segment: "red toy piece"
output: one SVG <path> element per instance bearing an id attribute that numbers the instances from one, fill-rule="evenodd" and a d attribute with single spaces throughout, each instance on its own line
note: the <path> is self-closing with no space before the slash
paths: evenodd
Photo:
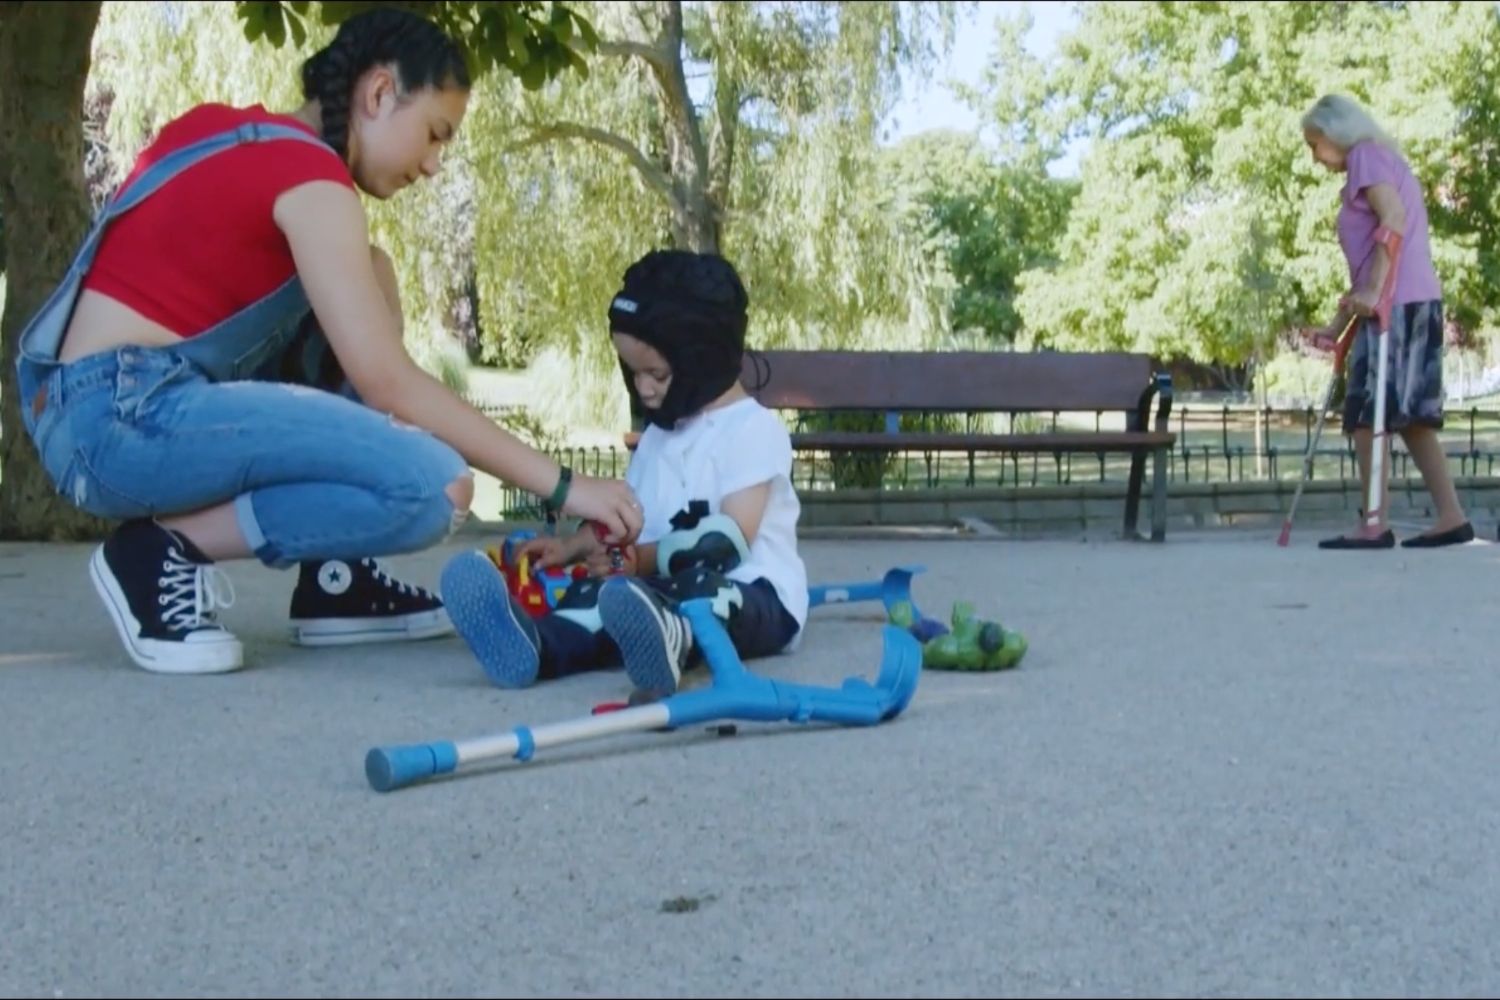
<path id="1" fill-rule="evenodd" d="M 588 568 L 580 563 L 567 568 L 555 567 L 534 571 L 527 556 L 517 554 L 518 546 L 536 536 L 532 531 L 517 531 L 508 536 L 502 545 L 487 547 L 485 551 L 504 578 L 507 589 L 532 617 L 541 617 L 553 610 L 574 581 L 588 578 Z M 621 546 L 610 545 L 607 549 L 610 558 L 612 575 L 625 572 L 625 556 Z M 607 530 L 598 522 L 589 522 L 597 538 L 603 543 Z"/>
<path id="2" fill-rule="evenodd" d="M 548 597 L 548 589 L 531 571 L 528 557 L 523 555 L 514 564 L 510 560 L 510 547 L 508 538 L 505 546 L 487 548 L 486 553 L 495 564 L 505 580 L 508 591 L 532 617 L 540 617 L 552 610 Z"/>
<path id="3" fill-rule="evenodd" d="M 623 548 L 618 545 L 607 545 L 607 530 L 601 522 L 591 522 L 591 526 L 597 539 L 602 543 L 606 543 L 606 551 L 610 561 L 611 569 L 611 575 L 617 575 L 624 572 L 625 558 Z"/>

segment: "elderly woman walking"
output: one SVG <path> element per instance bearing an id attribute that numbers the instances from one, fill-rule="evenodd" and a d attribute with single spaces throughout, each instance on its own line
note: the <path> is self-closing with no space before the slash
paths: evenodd
<path id="1" fill-rule="evenodd" d="M 1358 102 L 1339 94 L 1319 99 L 1302 118 L 1304 137 L 1314 160 L 1331 171 L 1346 174 L 1337 220 L 1338 239 L 1348 266 L 1350 286 L 1329 329 L 1341 331 L 1352 316 L 1361 316 L 1350 356 L 1342 427 L 1356 442 L 1365 497 L 1369 497 L 1378 373 L 1375 363 L 1381 331 L 1377 308 L 1392 265 L 1396 268 L 1389 318 L 1388 370 L 1384 388 L 1386 431 L 1400 433 L 1435 504 L 1436 520 L 1431 530 L 1402 541 L 1403 548 L 1433 548 L 1471 541 L 1475 534 L 1461 507 L 1437 431 L 1443 427 L 1442 353 L 1444 332 L 1442 289 L 1432 261 L 1424 193 L 1397 145 Z M 1382 501 L 1376 514 L 1378 530 L 1335 537 L 1319 542 L 1324 549 L 1393 548 L 1396 540 L 1387 523 L 1387 503 Z M 1381 466 L 1380 497 L 1387 496 L 1388 452 Z M 1393 261 L 1389 248 L 1398 239 L 1400 248 Z"/>

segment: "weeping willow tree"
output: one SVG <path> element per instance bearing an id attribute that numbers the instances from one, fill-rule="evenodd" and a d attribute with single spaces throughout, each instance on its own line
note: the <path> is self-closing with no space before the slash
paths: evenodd
<path id="1" fill-rule="evenodd" d="M 620 427 L 626 403 L 605 329 L 605 310 L 628 263 L 650 248 L 668 246 L 722 251 L 740 269 L 751 295 L 753 344 L 898 346 L 928 343 L 945 329 L 947 304 L 914 235 L 880 208 L 876 167 L 881 123 L 895 100 L 902 70 L 921 72 L 950 37 L 954 4 L 721 3 L 641 2 L 573 5 L 597 30 L 600 44 L 588 78 L 529 92 L 504 79 L 489 80 L 471 107 L 469 147 L 477 188 L 474 250 L 481 322 L 488 357 L 510 365 L 535 361 L 555 389 L 534 401 L 554 419 Z"/>

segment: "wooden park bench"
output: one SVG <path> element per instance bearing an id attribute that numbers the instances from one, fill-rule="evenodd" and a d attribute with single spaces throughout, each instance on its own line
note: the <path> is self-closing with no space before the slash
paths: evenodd
<path id="1" fill-rule="evenodd" d="M 1165 539 L 1167 463 L 1176 436 L 1168 430 L 1172 397 L 1171 378 L 1148 355 L 1125 353 L 892 352 L 770 350 L 746 352 L 742 381 L 748 391 L 769 408 L 808 414 L 861 411 L 885 414 L 884 429 L 855 431 L 807 429 L 804 423 L 793 424 L 792 445 L 798 452 L 927 452 L 974 453 L 1127 453 L 1131 459 L 1124 515 L 1124 537 L 1135 538 L 1147 454 L 1153 461 L 1152 541 Z M 901 429 L 901 414 L 914 413 L 1094 414 L 1096 429 L 1104 413 L 1124 413 L 1124 429 L 1049 430 L 1032 433 L 939 432 Z M 1153 396 L 1158 401 L 1153 425 L 1151 412 Z"/>

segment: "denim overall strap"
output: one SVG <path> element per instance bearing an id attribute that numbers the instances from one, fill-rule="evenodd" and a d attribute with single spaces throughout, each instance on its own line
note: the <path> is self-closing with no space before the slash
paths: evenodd
<path id="1" fill-rule="evenodd" d="M 294 339 L 310 306 L 299 278 L 295 275 L 275 290 L 206 331 L 171 346 L 155 349 L 187 361 L 215 382 L 273 377 L 269 372 Z"/>
<path id="2" fill-rule="evenodd" d="M 62 280 L 23 330 L 18 343 L 18 366 L 22 399 L 29 399 L 51 368 L 56 367 L 58 351 L 82 289 L 83 280 L 92 264 L 103 235 L 109 224 L 144 201 L 179 174 L 211 156 L 245 143 L 287 139 L 303 141 L 329 149 L 330 155 L 337 155 L 320 139 L 292 126 L 270 123 L 249 123 L 208 137 L 170 153 L 144 171 L 132 184 L 118 192 L 97 216 Z M 266 298 L 277 298 L 282 311 L 295 305 L 301 289 L 292 280 Z M 258 302 L 242 312 L 265 311 Z M 305 296 L 301 296 L 301 308 L 306 309 Z"/>

